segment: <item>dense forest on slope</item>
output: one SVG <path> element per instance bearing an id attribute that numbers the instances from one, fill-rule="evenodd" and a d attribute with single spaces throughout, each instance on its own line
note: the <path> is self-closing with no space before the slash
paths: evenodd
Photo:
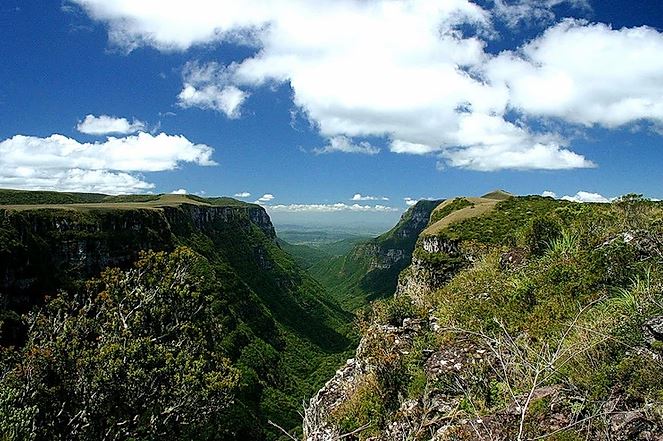
<path id="1" fill-rule="evenodd" d="M 4 439 L 278 439 L 282 434 L 266 422 L 270 420 L 291 431 L 301 424 L 299 413 L 303 399 L 313 394 L 345 358 L 353 340 L 349 330 L 352 317 L 325 296 L 323 288 L 297 266 L 293 259 L 278 246 L 271 221 L 261 207 L 224 198 L 206 199 L 181 196 L 136 197 L 111 200 L 83 195 L 38 194 L 9 192 L 11 207 L 0 208 L 0 277 L 2 346 L 0 388 L 0 433 Z M 61 205 L 62 197 L 73 204 Z"/>
<path id="2" fill-rule="evenodd" d="M 358 439 L 515 440 L 658 440 L 663 432 L 663 206 L 630 194 L 610 204 L 579 204 L 538 197 L 508 198 L 488 210 L 458 213 L 472 208 L 472 198 L 464 198 L 442 217 L 433 215 L 431 226 L 456 213 L 456 221 L 422 232 L 410 267 L 402 274 L 396 298 L 375 304 L 363 327 L 363 337 L 356 354 L 311 401 L 305 415 L 305 429 L 308 440 L 329 440 L 348 432 Z"/>

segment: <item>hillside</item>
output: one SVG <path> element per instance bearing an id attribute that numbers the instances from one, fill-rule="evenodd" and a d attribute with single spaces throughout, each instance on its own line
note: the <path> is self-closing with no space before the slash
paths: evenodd
<path id="1" fill-rule="evenodd" d="M 663 432 L 663 265 L 663 206 L 631 194 L 611 204 L 580 204 L 533 196 L 504 198 L 485 211 L 467 211 L 488 199 L 457 198 L 439 206 L 444 216 L 431 216 L 431 227 L 419 236 L 411 265 L 401 274 L 396 298 L 376 303 L 362 325 L 362 338 L 354 358 L 350 359 L 310 401 L 303 418 L 307 441 L 333 440 L 350 432 L 356 439 L 469 440 L 658 440 Z"/>
<path id="2" fill-rule="evenodd" d="M 312 394 L 344 358 L 351 344 L 348 328 L 352 317 L 324 296 L 324 289 L 298 267 L 292 258 L 279 247 L 271 221 L 262 207 L 225 198 L 208 199 L 174 195 L 110 198 L 93 195 L 61 195 L 49 193 L 6 192 L 8 205 L 0 207 L 0 284 L 3 358 L 0 394 L 0 433 L 15 433 L 16 440 L 36 426 L 36 439 L 97 439 L 138 437 L 145 440 L 168 433 L 168 439 L 277 439 L 280 432 L 267 424 L 268 418 L 289 430 L 299 426 L 298 411 L 304 398 Z M 177 393 L 194 401 L 177 405 Z M 135 346 L 135 357 L 117 347 Z M 170 417 L 155 420 L 154 412 L 166 412 Z M 163 395 L 151 394 L 160 387 L 166 388 Z M 34 376 L 22 376 L 25 369 L 33 370 Z M 179 372 L 189 372 L 191 377 L 179 378 Z M 18 391 L 33 391 L 26 396 Z"/>
<path id="3" fill-rule="evenodd" d="M 355 310 L 368 304 L 370 301 L 391 296 L 395 292 L 399 273 L 409 265 L 417 238 L 428 223 L 432 211 L 441 201 L 424 201 L 419 202 L 405 212 L 396 226 L 391 230 L 376 238 L 355 245 L 349 253 L 318 261 L 308 269 L 310 274 L 324 286 L 331 296 L 348 310 Z"/>

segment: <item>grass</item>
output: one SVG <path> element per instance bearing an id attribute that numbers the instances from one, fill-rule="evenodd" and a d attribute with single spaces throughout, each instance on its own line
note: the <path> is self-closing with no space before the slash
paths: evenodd
<path id="1" fill-rule="evenodd" d="M 104 209 L 130 210 L 139 209 L 158 209 L 164 207 L 176 207 L 185 204 L 210 207 L 214 206 L 233 207 L 258 207 L 255 205 L 246 203 L 229 198 L 203 198 L 191 195 L 176 195 L 172 194 L 152 195 L 112 196 L 98 195 L 103 198 L 89 198 L 98 199 L 92 202 L 86 201 L 86 197 L 68 199 L 64 198 L 63 202 L 49 203 L 41 203 L 44 199 L 40 197 L 29 197 L 31 192 L 19 192 L 18 196 L 10 198 L 2 196 L 14 193 L 4 193 L 8 190 L 0 190 L 0 202 L 12 202 L 8 204 L 0 204 L 0 209 L 15 211 L 22 211 L 40 209 L 60 209 L 84 211 Z M 51 196 L 48 192 L 45 196 Z"/>
<path id="2" fill-rule="evenodd" d="M 467 201 L 470 205 L 453 211 L 425 229 L 423 235 L 435 235 L 444 230 L 451 225 L 462 221 L 468 219 L 481 216 L 493 210 L 499 201 L 494 199 L 478 198 L 463 198 L 461 199 L 453 199 L 442 204 L 436 209 L 441 211 L 448 207 L 453 203 L 460 200 Z M 435 211 L 431 217 L 435 218 Z"/>

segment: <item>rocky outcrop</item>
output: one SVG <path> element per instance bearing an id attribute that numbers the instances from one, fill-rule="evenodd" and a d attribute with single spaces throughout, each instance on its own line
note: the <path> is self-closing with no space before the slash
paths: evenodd
<path id="1" fill-rule="evenodd" d="M 400 263 L 409 259 L 409 253 L 402 249 L 388 248 L 383 247 L 380 243 L 369 243 L 360 245 L 356 248 L 354 254 L 357 259 L 367 258 L 368 262 L 368 271 L 381 270 L 389 269 Z"/>
<path id="2" fill-rule="evenodd" d="M 375 338 L 389 345 L 388 351 L 401 356 L 409 351 L 415 336 L 428 326 L 428 322 L 421 320 L 405 319 L 400 326 L 374 324 L 362 339 L 355 353 L 355 357 L 348 360 L 313 398 L 309 402 L 305 408 L 303 428 L 306 441 L 335 441 L 340 439 L 343 435 L 330 419 L 331 415 L 352 396 L 365 377 L 376 369 L 376 365 L 371 362 L 371 346 Z"/>
<path id="3" fill-rule="evenodd" d="M 418 242 L 410 266 L 400 274 L 396 292 L 397 296 L 408 295 L 416 304 L 422 304 L 421 300 L 428 294 L 440 288 L 450 280 L 472 257 L 462 249 L 459 241 L 452 240 L 438 236 L 422 236 Z"/>
<path id="4" fill-rule="evenodd" d="M 650 346 L 656 344 L 663 345 L 663 316 L 656 316 L 644 323 L 643 328 L 643 335 L 644 339 Z"/>
<path id="5" fill-rule="evenodd" d="M 421 247 L 425 252 L 430 254 L 443 253 L 451 255 L 458 255 L 460 252 L 460 241 L 456 240 L 452 240 L 441 236 L 423 236 L 421 239 Z"/>
<path id="6" fill-rule="evenodd" d="M 585 399 L 574 394 L 574 390 L 557 385 L 542 386 L 512 397 L 512 402 L 490 414 L 472 417 L 462 407 L 468 405 L 466 391 L 478 384 L 500 384 L 503 362 L 497 355 L 504 356 L 504 352 L 495 350 L 494 343 L 471 336 L 446 339 L 439 345 L 420 350 L 427 387 L 412 398 L 400 397 L 398 408 L 388 413 L 389 418 L 378 434 L 372 434 L 369 441 L 386 441 L 412 439 L 437 441 L 468 440 L 512 441 L 517 440 L 525 408 L 525 427 L 535 428 L 537 433 L 553 435 L 575 427 L 578 420 L 583 419 L 573 409 L 583 409 Z M 405 360 L 425 334 L 441 332 L 440 328 L 433 316 L 426 320 L 405 318 L 400 326 L 374 325 L 366 332 L 356 353 L 309 402 L 304 415 L 304 432 L 306 441 L 337 441 L 348 438 L 334 422 L 333 416 L 355 393 L 368 376 L 380 369 L 373 361 L 371 353 L 371 342 L 376 340 L 388 344 L 380 349 L 392 359 Z M 627 399 L 622 390 L 616 389 L 609 394 L 612 398 L 604 403 L 595 412 L 605 420 L 605 427 L 598 432 L 595 426 L 586 433 L 587 439 L 663 441 L 663 422 L 651 403 L 639 408 Z"/>

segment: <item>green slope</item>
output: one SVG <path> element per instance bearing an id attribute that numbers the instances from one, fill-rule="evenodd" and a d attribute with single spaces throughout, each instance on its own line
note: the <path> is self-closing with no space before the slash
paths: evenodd
<path id="1" fill-rule="evenodd" d="M 54 316 L 44 315 L 45 323 L 59 317 L 58 306 L 63 302 L 75 309 L 82 307 L 74 300 L 89 294 L 86 278 L 98 276 L 100 271 L 109 265 L 128 270 L 144 249 L 169 251 L 185 246 L 202 259 L 209 270 L 203 277 L 214 282 L 207 289 L 216 323 L 224 329 L 213 346 L 227 357 L 240 374 L 234 404 L 219 414 L 216 424 L 226 432 L 200 434 L 200 439 L 277 439 L 279 432 L 267 424 L 268 418 L 290 430 L 301 424 L 298 412 L 304 399 L 314 393 L 349 353 L 354 339 L 349 328 L 352 317 L 326 296 L 323 288 L 303 270 L 277 243 L 271 223 L 261 207 L 225 198 L 207 199 L 175 195 L 122 199 L 83 195 L 38 194 L 8 192 L 14 196 L 2 200 L 13 205 L 0 208 L 0 321 L 3 346 L 18 344 L 17 353 L 3 359 L 3 369 L 12 370 L 10 360 L 27 356 L 50 345 L 62 330 L 45 332 L 53 337 L 34 339 L 35 326 L 27 327 L 26 318 L 16 315 L 44 304 L 44 295 L 49 294 Z M 55 384 L 56 396 L 48 395 L 34 398 L 47 400 L 36 404 L 44 408 L 37 422 L 43 430 L 65 430 L 57 424 L 46 429 L 49 418 L 57 419 L 58 408 L 49 413 L 46 401 L 73 400 L 68 391 Z M 54 374 L 64 380 L 76 372 L 78 367 L 63 363 Z M 207 328 L 211 323 L 196 324 L 211 337 L 215 330 Z M 27 342 L 33 350 L 23 353 L 19 347 Z M 30 399 L 15 399 L 29 408 Z M 182 286 L 185 291 L 201 281 L 195 278 L 195 284 Z M 72 317 L 72 329 L 79 325 Z M 54 205 L 60 199 L 67 203 Z M 95 353 L 102 349 L 89 349 Z"/>
<path id="2" fill-rule="evenodd" d="M 451 439 L 489 439 L 500 441 L 519 439 L 639 439 L 663 431 L 663 371 L 659 362 L 663 353 L 663 334 L 652 332 L 663 316 L 663 205 L 642 200 L 632 195 L 612 204 L 580 204 L 533 196 L 506 198 L 489 211 L 455 220 L 426 238 L 457 241 L 456 258 L 471 252 L 466 267 L 442 286 L 427 293 L 406 292 L 400 297 L 375 306 L 373 326 L 367 328 L 359 358 L 364 371 L 354 381 L 352 389 L 325 412 L 325 417 L 344 434 L 362 428 L 360 439 L 416 439 L 423 433 L 443 433 Z M 439 259 L 453 257 L 418 247 L 415 253 L 428 254 L 432 272 Z M 638 424 L 605 424 L 620 420 L 625 414 Z M 459 205 L 448 216 L 466 208 Z"/>

